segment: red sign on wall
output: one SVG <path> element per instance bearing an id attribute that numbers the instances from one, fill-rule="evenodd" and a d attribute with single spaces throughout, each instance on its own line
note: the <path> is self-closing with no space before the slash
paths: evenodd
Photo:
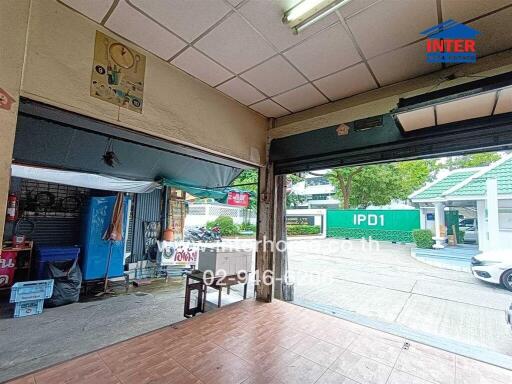
<path id="1" fill-rule="evenodd" d="M 248 207 L 249 203 L 249 193 L 241 192 L 235 192 L 233 191 L 228 193 L 227 202 L 228 205 L 235 206 L 244 207 Z"/>

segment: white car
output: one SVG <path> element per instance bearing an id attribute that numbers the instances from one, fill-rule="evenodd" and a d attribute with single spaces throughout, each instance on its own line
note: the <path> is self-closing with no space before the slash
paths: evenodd
<path id="1" fill-rule="evenodd" d="M 490 283 L 501 284 L 508 290 L 512 291 L 512 250 L 495 250 L 481 253 L 472 258 L 471 263 L 471 269 L 474 276 L 479 279 Z"/>

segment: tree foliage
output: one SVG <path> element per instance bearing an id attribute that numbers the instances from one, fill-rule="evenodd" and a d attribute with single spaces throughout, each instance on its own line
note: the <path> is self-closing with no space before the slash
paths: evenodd
<path id="1" fill-rule="evenodd" d="M 231 185 L 241 190 L 250 192 L 254 192 L 255 196 L 259 195 L 258 194 L 258 171 L 255 169 L 247 169 L 242 171 L 238 177 L 234 179 Z M 255 209 L 257 205 L 257 199 L 258 198 L 251 196 L 249 200 L 249 204 L 248 209 Z"/>
<path id="2" fill-rule="evenodd" d="M 241 190 L 254 192 L 256 197 L 258 194 L 258 171 L 254 169 L 251 169 L 242 171 L 238 177 L 231 182 L 231 186 L 235 186 L 239 185 Z M 304 197 L 296 194 L 291 191 L 287 192 L 287 207 L 292 207 L 304 201 Z M 287 180 L 291 186 L 299 182 L 303 181 L 303 177 L 293 174 L 287 175 Z M 248 209 L 255 209 L 257 205 L 257 198 L 251 196 L 249 205 Z"/>
<path id="3" fill-rule="evenodd" d="M 499 153 L 495 152 L 486 152 L 484 153 L 478 153 L 460 156 L 450 157 L 446 163 L 446 167 L 451 170 L 455 169 L 486 166 L 500 159 L 501 157 Z"/>
<path id="4" fill-rule="evenodd" d="M 345 209 L 352 208 L 365 208 L 371 205 L 386 205 L 396 199 L 405 199 L 411 193 L 433 178 L 438 169 L 435 160 L 416 160 L 407 162 L 340 168 L 331 170 L 327 175 L 331 184 L 335 186 L 336 194 L 340 201 L 340 206 Z"/>

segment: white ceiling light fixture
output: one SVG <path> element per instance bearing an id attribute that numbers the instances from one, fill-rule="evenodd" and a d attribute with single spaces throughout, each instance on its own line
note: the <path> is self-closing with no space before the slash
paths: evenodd
<path id="1" fill-rule="evenodd" d="M 512 112 L 512 72 L 478 80 L 408 98 L 400 99 L 397 108 L 391 112 L 398 127 L 405 133 L 427 128 L 432 128 L 446 124 L 462 122 L 466 120 L 489 117 Z"/>
<path id="2" fill-rule="evenodd" d="M 350 2 L 352 0 L 303 0 L 284 13 L 282 21 L 290 26 L 295 34 L 330 14 L 342 6 Z"/>

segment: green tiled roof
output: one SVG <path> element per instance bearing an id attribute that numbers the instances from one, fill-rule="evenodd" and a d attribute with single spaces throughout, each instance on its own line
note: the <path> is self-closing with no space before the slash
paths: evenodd
<path id="1" fill-rule="evenodd" d="M 486 180 L 489 178 L 496 178 L 498 186 L 498 194 L 512 194 L 512 157 L 511 157 L 499 165 L 482 174 L 481 176 L 475 178 L 465 185 L 451 193 L 450 196 L 482 196 L 486 194 Z"/>
<path id="2" fill-rule="evenodd" d="M 473 169 L 466 171 L 460 171 L 454 172 L 450 174 L 446 177 L 434 183 L 429 187 L 413 197 L 412 196 L 412 200 L 419 200 L 434 199 L 442 196 L 442 194 L 448 190 L 476 173 L 479 170 Z"/>

